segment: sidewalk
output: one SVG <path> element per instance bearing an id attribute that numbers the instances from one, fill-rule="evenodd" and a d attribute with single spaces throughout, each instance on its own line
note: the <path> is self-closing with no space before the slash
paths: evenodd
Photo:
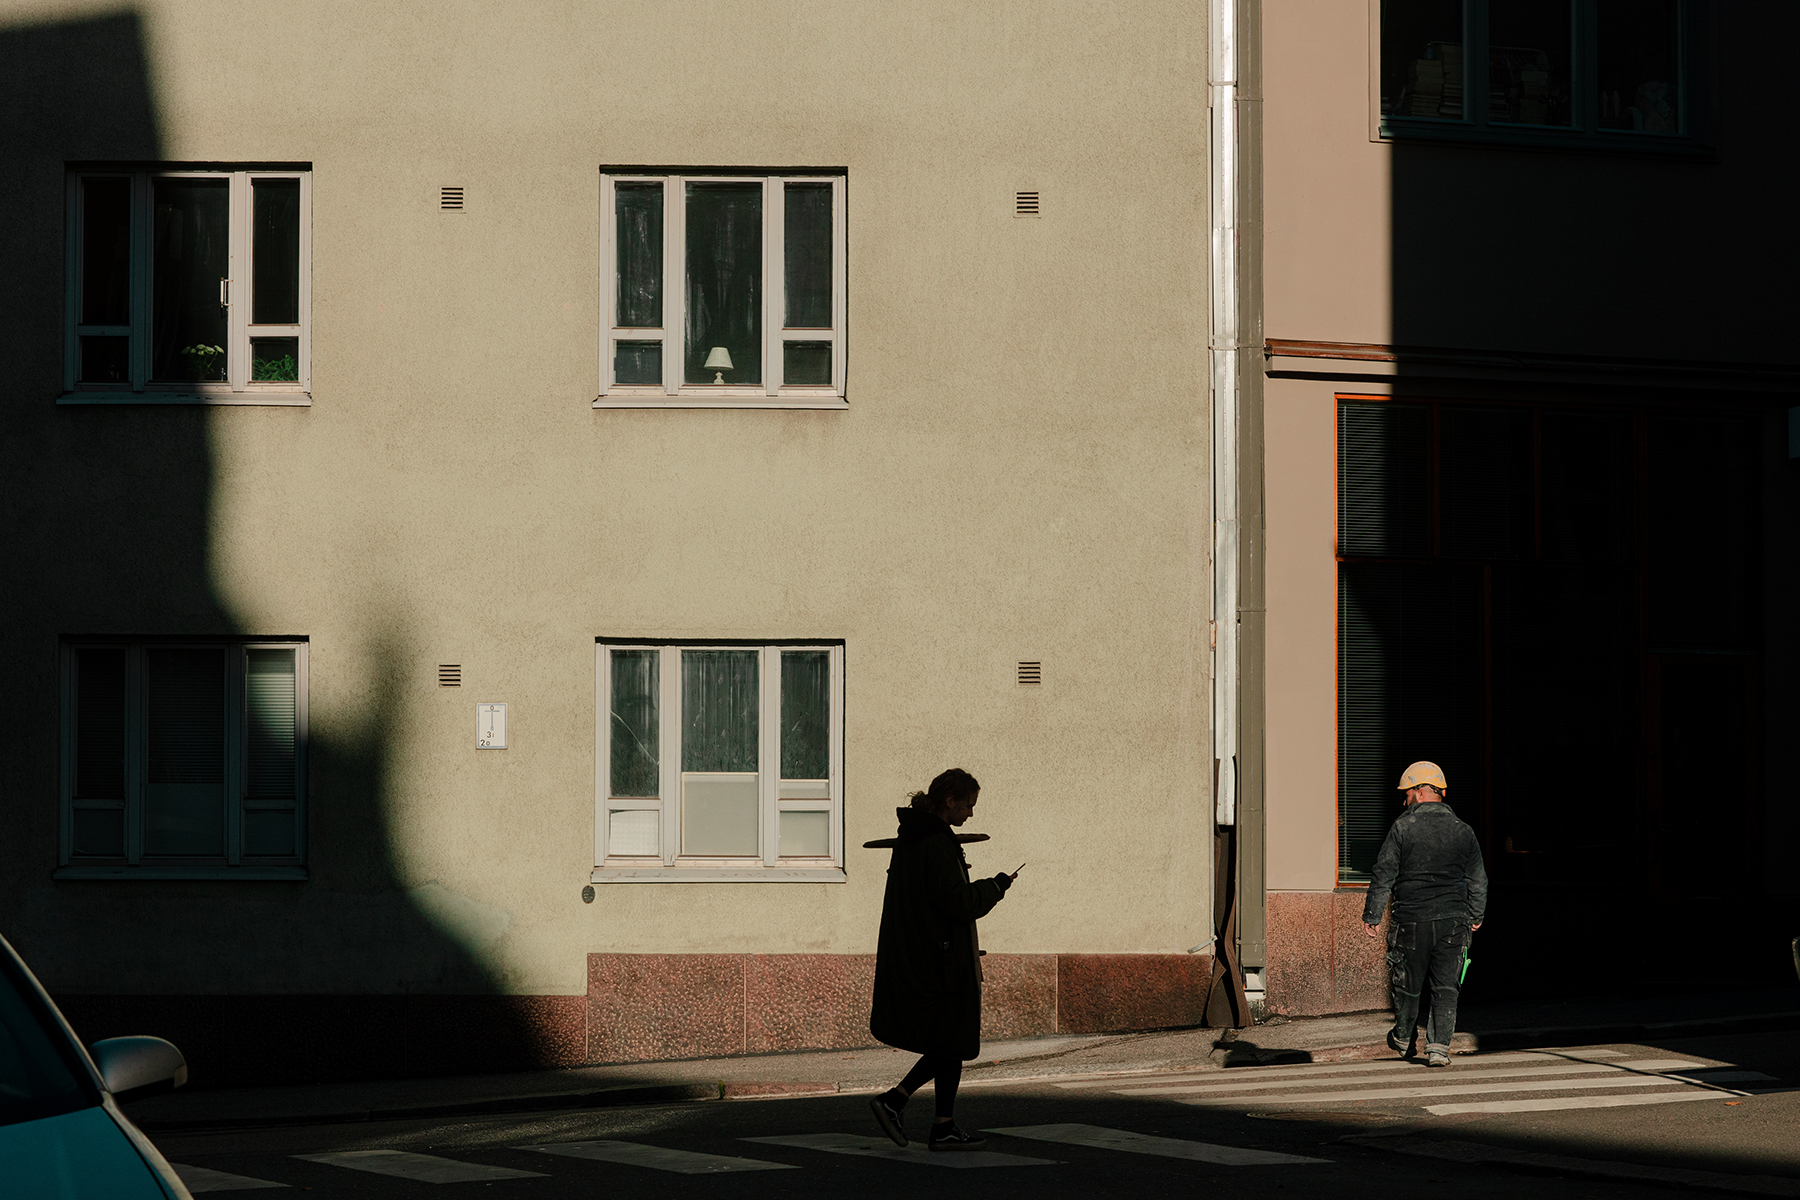
<path id="1" fill-rule="evenodd" d="M 149 1132 L 416 1118 L 722 1099 L 750 1099 L 883 1090 L 906 1071 L 915 1056 L 885 1047 L 599 1066 L 507 1074 L 278 1087 L 183 1091 L 133 1102 L 124 1111 Z M 989 1044 L 965 1072 L 965 1087 L 1067 1075 L 1222 1069 L 1272 1062 L 1354 1061 L 1392 1055 L 1385 1043 L 1389 1014 L 1370 1013 L 1317 1018 L 1275 1019 L 1245 1030 L 1191 1029 L 1137 1034 L 1061 1036 Z M 1503 1004 L 1465 1009 L 1453 1049 L 1461 1053 L 1542 1046 L 1651 1041 L 1679 1037 L 1800 1029 L 1800 987 L 1792 986 Z"/>

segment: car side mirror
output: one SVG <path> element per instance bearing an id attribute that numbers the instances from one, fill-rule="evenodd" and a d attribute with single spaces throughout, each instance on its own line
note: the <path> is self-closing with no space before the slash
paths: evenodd
<path id="1" fill-rule="evenodd" d="M 184 1057 L 174 1045 L 164 1039 L 148 1036 L 127 1036 L 100 1040 L 89 1048 L 106 1088 L 116 1100 L 128 1100 L 183 1086 L 187 1082 L 188 1072 Z"/>

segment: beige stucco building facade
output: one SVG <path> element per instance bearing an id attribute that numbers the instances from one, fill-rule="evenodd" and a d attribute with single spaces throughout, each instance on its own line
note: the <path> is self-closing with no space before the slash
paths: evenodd
<path id="1" fill-rule="evenodd" d="M 0 22 L 8 99 L 32 118 L 9 129 L 6 472 L 12 496 L 3 673 L 23 703 L 5 751 L 0 924 L 80 1025 L 157 1025 L 217 1073 L 272 1014 L 294 1034 L 263 1067 L 292 1074 L 618 1059 L 861 1042 L 886 855 L 861 843 L 893 834 L 893 809 L 945 767 L 963 765 L 983 782 L 975 871 L 1027 870 L 984 929 L 993 1033 L 1195 1023 L 1213 957 L 1206 175 L 1205 23 L 1187 6 L 560 5 L 458 8 L 147 5 L 9 5 Z M 818 882 L 744 875 L 679 882 L 602 877 L 605 640 L 672 646 L 817 644 L 835 655 L 833 842 Z M 607 174 L 827 178 L 840 192 L 839 393 L 809 407 L 674 396 L 596 407 L 610 380 Z M 298 380 L 267 366 L 254 312 L 208 383 L 159 383 L 162 359 L 98 384 L 114 337 L 121 364 L 164 353 L 162 327 L 94 318 L 105 181 L 140 189 L 130 270 L 163 306 L 165 175 L 178 170 L 246 189 L 303 181 Z M 228 846 L 226 861 L 158 857 L 161 679 L 174 647 L 251 646 L 249 683 L 227 672 L 226 705 L 250 703 L 248 742 L 224 746 L 257 770 L 256 645 L 300 668 L 298 841 Z M 107 655 L 126 663 L 126 798 L 95 798 L 86 754 Z M 275 238 L 248 207 L 232 289 Z M 477 704 L 506 704 L 506 748 L 477 749 Z"/>

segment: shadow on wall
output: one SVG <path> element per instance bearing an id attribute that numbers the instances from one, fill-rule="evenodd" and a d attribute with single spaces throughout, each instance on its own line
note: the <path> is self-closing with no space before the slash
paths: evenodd
<path id="1" fill-rule="evenodd" d="M 210 576 L 214 425 L 234 421 L 307 422 L 310 410 L 54 405 L 62 386 L 66 170 L 70 162 L 154 163 L 165 159 L 141 16 L 126 11 L 92 19 L 0 28 L 0 227 L 9 231 L 0 265 L 1 464 L 8 514 L 0 544 L 0 610 L 10 614 L 0 649 L 0 673 L 21 703 L 21 735 L 0 741 L 0 926 L 44 980 L 84 1039 L 149 1032 L 173 1039 L 188 1056 L 196 1085 L 399 1076 L 571 1063 L 582 1059 L 581 998 L 505 997 L 455 926 L 455 898 L 399 879 L 390 810 L 390 727 L 404 700 L 405 631 L 398 625 L 359 631 L 359 646 L 328 648 L 332 655 L 364 655 L 373 687 L 358 718 L 316 711 L 309 753 L 309 878 L 305 883 L 51 881 L 59 847 L 59 638 L 73 635 L 200 636 L 307 634 L 306 628 L 249 629 L 223 604 Z"/>
<path id="2" fill-rule="evenodd" d="M 1412 759 L 1444 765 L 1452 808 L 1481 835 L 1492 886 L 1487 925 L 1474 941 L 1482 994 L 1503 998 L 1541 987 L 1545 931 L 1595 907 L 1635 914 L 1608 935 L 1604 969 L 1558 988 L 1610 992 L 1623 980 L 1679 977 L 1685 950 L 1714 978 L 1783 980 L 1800 909 L 1761 879 L 1766 840 L 1782 841 L 1789 816 L 1760 812 L 1762 737 L 1784 724 L 1761 708 L 1760 678 L 1787 674 L 1765 652 L 1757 614 L 1761 571 L 1755 532 L 1776 510 L 1758 507 L 1755 479 L 1770 479 L 1775 408 L 1756 392 L 1719 390 L 1729 371 L 1670 387 L 1669 360 L 1724 363 L 1795 358 L 1775 323 L 1784 272 L 1763 253 L 1793 259 L 1782 216 L 1765 197 L 1777 168 L 1766 147 L 1781 131 L 1755 68 L 1736 63 L 1715 82 L 1721 115 L 1715 154 L 1683 154 L 1670 136 L 1619 134 L 1611 153 L 1493 145 L 1394 144 L 1391 148 L 1391 343 L 1403 349 L 1393 403 L 1346 409 L 1342 428 L 1389 483 L 1357 561 L 1340 576 L 1346 793 L 1368 797 L 1350 879 L 1365 872 L 1396 809 L 1391 780 Z M 1415 30 L 1385 69 L 1425 90 L 1461 61 L 1461 42 Z M 1719 45 L 1786 45 L 1795 14 L 1758 6 L 1720 15 Z M 1562 123 L 1555 108 L 1531 108 L 1530 87 L 1505 117 L 1499 88 L 1487 99 L 1494 121 Z M 1464 350 L 1486 355 L 1483 373 L 1456 378 L 1441 360 Z M 1680 85 L 1704 93 L 1707 81 L 1694 74 Z"/>

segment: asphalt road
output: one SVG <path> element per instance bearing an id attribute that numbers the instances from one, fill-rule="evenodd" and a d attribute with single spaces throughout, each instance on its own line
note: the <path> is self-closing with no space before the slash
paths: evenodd
<path id="1" fill-rule="evenodd" d="M 899 1151 L 876 1130 L 863 1095 L 584 1110 L 450 1121 L 397 1121 L 161 1135 L 155 1141 L 198 1193 L 288 1188 L 329 1196 L 379 1198 L 454 1193 L 523 1198 L 676 1196 L 911 1195 L 924 1188 L 997 1200 L 1072 1195 L 1265 1196 L 1276 1193 L 1382 1198 L 1412 1196 L 1517 1197 L 1528 1188 L 1536 1200 L 1663 1194 L 1672 1186 L 1749 1195 L 1800 1195 L 1800 1034 L 1775 1034 L 1463 1057 L 1447 1071 L 1391 1061 L 1014 1082 L 965 1088 L 957 1108 L 964 1127 L 995 1131 L 984 1154 Z M 908 1108 L 909 1128 L 922 1132 L 931 1113 L 928 1089 Z"/>

